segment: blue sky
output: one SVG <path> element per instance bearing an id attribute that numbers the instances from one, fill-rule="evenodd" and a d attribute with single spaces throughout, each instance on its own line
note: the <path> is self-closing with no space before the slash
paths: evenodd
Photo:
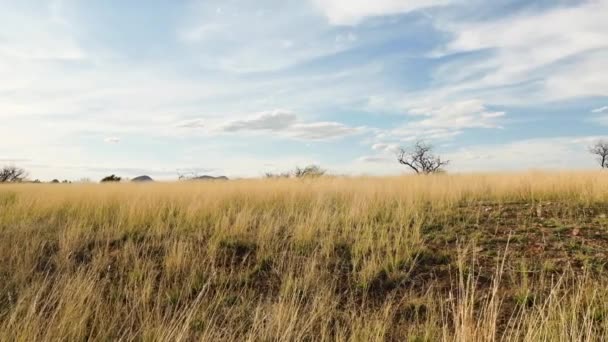
<path id="1" fill-rule="evenodd" d="M 97 178 L 112 173 L 128 177 L 147 174 L 160 179 L 175 178 L 179 171 L 245 177 L 316 163 L 338 174 L 396 174 L 408 172 L 395 161 L 394 150 L 422 138 L 434 144 L 437 152 L 452 160 L 449 171 L 455 172 L 533 169 L 596 168 L 594 159 L 586 151 L 588 144 L 608 134 L 608 1 L 405 0 L 161 1 L 0 0 L 0 164 L 14 164 L 27 168 L 33 178 Z"/>

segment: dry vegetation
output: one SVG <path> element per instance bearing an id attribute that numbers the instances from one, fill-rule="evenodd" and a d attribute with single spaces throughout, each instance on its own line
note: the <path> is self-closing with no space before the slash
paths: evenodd
<path id="1" fill-rule="evenodd" d="M 608 248 L 608 175 L 600 173 L 543 173 L 377 178 L 278 179 L 170 184 L 38 185 L 0 185 L 0 340 L 42 341 L 47 340 L 172 340 L 297 341 L 347 340 L 362 341 L 474 341 L 497 340 L 559 341 L 604 340 L 608 338 L 608 278 L 604 269 Z"/>

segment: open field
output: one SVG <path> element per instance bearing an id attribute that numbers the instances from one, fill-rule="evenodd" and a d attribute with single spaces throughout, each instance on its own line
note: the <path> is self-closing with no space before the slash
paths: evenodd
<path id="1" fill-rule="evenodd" d="M 569 341 L 608 339 L 608 276 L 604 268 L 608 257 L 608 174 L 602 172 L 538 173 L 376 178 L 341 178 L 250 180 L 219 182 L 132 184 L 0 185 L 0 340 L 173 340 L 294 341 L 348 340 L 359 341 L 484 341 L 488 340 Z"/>

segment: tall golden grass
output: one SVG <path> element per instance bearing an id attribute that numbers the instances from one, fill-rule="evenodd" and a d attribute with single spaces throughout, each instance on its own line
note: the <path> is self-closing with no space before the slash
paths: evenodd
<path id="1" fill-rule="evenodd" d="M 603 270 L 608 223 L 608 175 L 601 172 L 527 173 L 512 174 L 483 174 L 362 178 L 325 177 L 313 179 L 286 179 L 134 184 L 0 185 L 0 341 L 98 340 L 307 341 L 440 341 L 561 341 L 606 340 L 608 336 L 608 280 Z"/>

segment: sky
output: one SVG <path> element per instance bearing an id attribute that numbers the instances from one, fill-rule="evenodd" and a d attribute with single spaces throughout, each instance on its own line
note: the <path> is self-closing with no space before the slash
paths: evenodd
<path id="1" fill-rule="evenodd" d="M 538 0 L 296 0 L 160 0 L 138 1 L 106 0 L 0 0 L 0 165 L 16 165 L 27 169 L 32 179 L 96 179 L 109 174 L 131 177 L 146 174 L 158 179 L 175 179 L 178 174 L 194 173 L 235 177 L 256 177 L 314 163 L 336 174 L 365 175 L 401 174 L 409 171 L 395 159 L 395 151 L 420 139 L 432 144 L 439 155 L 451 160 L 448 172 L 475 172 L 538 169 L 592 169 L 598 165 L 586 149 L 593 141 L 608 136 L 608 0 L 586 1 Z"/>

